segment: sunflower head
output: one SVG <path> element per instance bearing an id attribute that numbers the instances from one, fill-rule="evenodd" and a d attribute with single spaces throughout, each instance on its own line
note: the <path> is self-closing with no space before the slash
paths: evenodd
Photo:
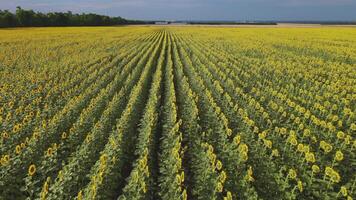
<path id="1" fill-rule="evenodd" d="M 222 165 L 221 161 L 218 160 L 216 164 L 216 166 L 217 170 L 221 170 L 222 169 Z"/>
<path id="2" fill-rule="evenodd" d="M 20 154 L 21 152 L 21 146 L 19 145 L 17 145 L 15 149 L 16 154 Z"/>
<path id="3" fill-rule="evenodd" d="M 219 176 L 219 178 L 220 182 L 224 183 L 227 177 L 226 173 L 224 172 L 226 171 L 222 171 Z"/>
<path id="4" fill-rule="evenodd" d="M 291 179 L 296 179 L 297 174 L 295 170 L 294 169 L 290 169 L 288 173 L 288 177 Z"/>
<path id="5" fill-rule="evenodd" d="M 335 155 L 335 160 L 338 161 L 342 161 L 344 157 L 343 153 L 342 152 L 338 150 Z"/>
<path id="6" fill-rule="evenodd" d="M 216 189 L 220 194 L 223 190 L 223 186 L 221 182 L 218 182 L 216 188 Z"/>
<path id="7" fill-rule="evenodd" d="M 298 188 L 300 192 L 303 192 L 303 185 L 302 181 L 298 180 L 297 185 Z"/>
<path id="8" fill-rule="evenodd" d="M 31 176 L 33 176 L 35 174 L 36 170 L 36 166 L 33 164 L 31 164 L 28 170 L 28 174 Z"/>
<path id="9" fill-rule="evenodd" d="M 346 187 L 345 186 L 341 186 L 340 191 L 340 192 L 345 198 L 348 194 L 348 192 Z"/>
<path id="10" fill-rule="evenodd" d="M 337 134 L 337 138 L 339 139 L 343 139 L 345 134 L 343 133 L 345 132 L 339 131 Z"/>
<path id="11" fill-rule="evenodd" d="M 226 197 L 224 197 L 224 200 L 232 200 L 232 195 L 230 191 L 228 191 L 226 195 Z"/>
<path id="12" fill-rule="evenodd" d="M 309 152 L 310 153 L 306 153 L 305 156 L 306 160 L 311 163 L 314 163 L 315 161 L 315 157 L 313 153 Z"/>

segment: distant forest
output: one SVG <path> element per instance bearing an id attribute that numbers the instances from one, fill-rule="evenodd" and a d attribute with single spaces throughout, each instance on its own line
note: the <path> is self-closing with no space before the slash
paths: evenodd
<path id="1" fill-rule="evenodd" d="M 47 13 L 35 12 L 32 10 L 27 10 L 17 7 L 15 14 L 7 10 L 0 10 L 0 27 L 38 27 L 61 26 L 107 26 L 114 25 L 137 24 L 144 24 L 150 22 L 146 22 L 134 20 L 129 20 L 119 17 L 110 17 L 108 16 L 89 13 L 90 14 L 74 14 L 70 11 L 66 12 L 53 12 Z"/>

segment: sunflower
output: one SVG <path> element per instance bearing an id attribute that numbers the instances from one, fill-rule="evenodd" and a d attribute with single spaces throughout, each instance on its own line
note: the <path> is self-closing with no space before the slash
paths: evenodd
<path id="1" fill-rule="evenodd" d="M 299 145 L 298 143 L 297 149 L 299 152 L 303 152 L 304 150 L 304 145 L 300 143 Z"/>
<path id="2" fill-rule="evenodd" d="M 221 193 L 223 191 L 223 187 L 222 183 L 218 182 L 217 187 L 216 185 L 216 190 Z"/>
<path id="3" fill-rule="evenodd" d="M 338 172 L 334 171 L 331 175 L 330 177 L 332 182 L 337 183 L 339 183 L 341 178 Z"/>
<path id="4" fill-rule="evenodd" d="M 36 166 L 33 164 L 31 165 L 30 166 L 28 170 L 28 174 L 31 176 L 33 176 L 35 174 L 36 170 Z"/>
<path id="5" fill-rule="evenodd" d="M 10 156 L 8 155 L 6 155 L 1 158 L 1 163 L 2 165 L 6 165 L 9 161 L 10 160 Z"/>
<path id="6" fill-rule="evenodd" d="M 320 171 L 320 169 L 318 165 L 313 165 L 312 168 L 313 173 L 319 173 Z"/>
<path id="7" fill-rule="evenodd" d="M 335 155 L 335 158 L 333 158 L 337 161 L 342 161 L 344 157 L 342 152 L 338 150 Z"/>
<path id="8" fill-rule="evenodd" d="M 270 140 L 262 140 L 264 141 L 264 145 L 268 148 L 271 149 L 272 147 L 272 141 Z"/>
<path id="9" fill-rule="evenodd" d="M 82 190 L 80 190 L 77 196 L 77 200 L 82 200 L 83 198 Z"/>
<path id="10" fill-rule="evenodd" d="M 67 138 L 67 133 L 65 132 L 63 132 L 61 136 L 61 137 L 63 140 Z"/>
<path id="11" fill-rule="evenodd" d="M 298 188 L 300 192 L 303 192 L 303 185 L 302 181 L 298 180 L 297 185 Z"/>
<path id="12" fill-rule="evenodd" d="M 331 174 L 335 171 L 330 167 L 326 167 L 325 170 L 325 174 L 329 176 L 331 176 Z"/>
<path id="13" fill-rule="evenodd" d="M 223 183 L 224 183 L 227 177 L 226 173 L 224 172 L 226 171 L 222 171 L 219 176 L 219 180 Z"/>
<path id="14" fill-rule="evenodd" d="M 348 194 L 348 192 L 346 187 L 345 186 L 341 186 L 340 191 L 340 192 L 345 198 Z"/>
<path id="15" fill-rule="evenodd" d="M 2 136 L 4 139 L 8 139 L 9 138 L 9 134 L 7 132 L 3 132 L 2 135 Z"/>
<path id="16" fill-rule="evenodd" d="M 221 170 L 222 169 L 222 165 L 221 161 L 218 160 L 216 164 L 216 166 L 217 170 Z"/>
<path id="17" fill-rule="evenodd" d="M 290 143 L 294 146 L 295 146 L 299 143 L 298 142 L 294 137 L 292 139 L 291 137 Z"/>
<path id="18" fill-rule="evenodd" d="M 50 157 L 51 156 L 53 155 L 53 150 L 50 146 L 47 150 L 46 155 Z"/>
<path id="19" fill-rule="evenodd" d="M 238 144 L 239 146 L 241 139 L 240 135 L 236 135 L 238 136 L 234 137 L 234 142 L 237 146 Z"/>
<path id="20" fill-rule="evenodd" d="M 277 157 L 279 156 L 279 152 L 278 149 L 273 149 L 272 152 L 272 156 Z"/>
<path id="21" fill-rule="evenodd" d="M 176 177 L 176 181 L 179 186 L 182 182 L 182 180 L 179 174 L 177 174 Z"/>
<path id="22" fill-rule="evenodd" d="M 288 173 L 288 177 L 291 179 L 295 179 L 297 175 L 296 171 L 294 169 L 290 169 Z"/>
<path id="23" fill-rule="evenodd" d="M 228 191 L 226 195 L 226 197 L 224 197 L 224 200 L 232 200 L 232 195 L 230 191 Z"/>
<path id="24" fill-rule="evenodd" d="M 340 131 L 337 133 L 337 138 L 341 140 L 342 139 L 343 139 L 345 135 L 344 132 Z"/>
<path id="25" fill-rule="evenodd" d="M 305 159 L 309 162 L 314 163 L 315 161 L 315 157 L 313 153 L 309 152 L 305 154 Z"/>
<path id="26" fill-rule="evenodd" d="M 182 195 L 182 200 L 187 200 L 187 193 L 185 189 L 184 188 Z M 147 189 L 146 190 L 147 192 Z M 144 190 L 144 192 L 145 192 L 145 191 Z"/>
<path id="27" fill-rule="evenodd" d="M 352 129 L 350 130 L 356 131 L 356 124 L 354 123 L 352 123 L 350 127 Z"/>
<path id="28" fill-rule="evenodd" d="M 17 145 L 15 149 L 16 154 L 20 154 L 21 152 L 21 146 L 19 145 Z"/>

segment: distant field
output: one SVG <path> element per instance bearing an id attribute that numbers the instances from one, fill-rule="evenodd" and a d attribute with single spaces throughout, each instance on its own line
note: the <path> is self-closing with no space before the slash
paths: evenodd
<path id="1" fill-rule="evenodd" d="M 290 28 L 294 27 L 299 28 L 324 28 L 324 27 L 328 28 L 343 27 L 352 28 L 356 28 L 356 25 L 340 24 L 315 24 L 295 23 L 278 23 L 274 25 L 275 24 L 214 24 L 181 24 L 177 23 L 179 24 L 170 24 L 164 25 L 156 24 L 158 25 L 153 24 L 137 25 L 131 25 L 133 26 L 158 27 L 156 26 L 168 27 L 166 26 L 177 27 L 216 27 L 237 28 L 245 27 L 249 28 L 253 28 L 257 27 L 262 28 Z"/>
<path id="2" fill-rule="evenodd" d="M 152 26 L 148 27 L 128 26 L 122 27 L 0 29 L 0 112 L 1 156 L 0 199 L 128 199 L 222 199 L 226 200 L 239 199 L 354 199 L 356 191 L 356 115 L 356 29 L 343 27 L 301 28 L 236 28 Z"/>

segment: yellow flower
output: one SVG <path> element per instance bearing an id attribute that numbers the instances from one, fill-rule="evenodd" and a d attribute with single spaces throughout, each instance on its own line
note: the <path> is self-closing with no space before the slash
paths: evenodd
<path id="1" fill-rule="evenodd" d="M 13 128 L 13 132 L 16 133 L 21 129 L 21 124 L 16 124 Z"/>
<path id="2" fill-rule="evenodd" d="M 230 191 L 228 191 L 226 195 L 226 197 L 224 197 L 224 200 L 232 200 L 232 195 Z"/>
<path id="3" fill-rule="evenodd" d="M 338 121 L 338 119 L 339 119 L 337 115 L 334 115 L 332 118 L 333 123 L 334 122 Z"/>
<path id="4" fill-rule="evenodd" d="M 350 135 L 346 135 L 346 137 L 344 139 L 345 144 L 349 145 L 351 141 L 351 136 Z"/>
<path id="5" fill-rule="evenodd" d="M 216 189 L 217 191 L 221 193 L 223 191 L 223 187 L 222 183 L 218 182 Z"/>
<path id="6" fill-rule="evenodd" d="M 284 135 L 287 133 L 287 129 L 285 128 L 281 128 L 280 131 L 281 134 Z"/>
<path id="7" fill-rule="evenodd" d="M 239 145 L 241 140 L 241 136 L 239 135 L 238 135 L 234 137 L 234 143 L 237 145 Z"/>
<path id="8" fill-rule="evenodd" d="M 314 136 L 312 136 L 311 139 L 313 143 L 316 143 L 317 142 L 317 138 Z"/>
<path id="9" fill-rule="evenodd" d="M 267 148 L 271 149 L 272 147 L 272 141 L 268 140 L 264 140 L 264 144 Z"/>
<path id="10" fill-rule="evenodd" d="M 298 143 L 297 149 L 299 152 L 303 152 L 304 150 L 304 145 L 300 143 L 299 145 Z"/>
<path id="11" fill-rule="evenodd" d="M 239 148 L 241 152 L 248 152 L 248 146 L 247 145 L 242 143 L 243 144 L 240 144 Z"/>
<path id="12" fill-rule="evenodd" d="M 342 152 L 341 151 L 337 151 L 335 155 L 335 160 L 338 161 L 342 161 L 344 157 Z"/>
<path id="13" fill-rule="evenodd" d="M 340 120 L 339 120 L 337 125 L 339 125 L 337 126 L 341 128 L 343 126 L 343 122 Z"/>
<path id="14" fill-rule="evenodd" d="M 9 138 L 9 134 L 7 132 L 3 132 L 2 135 L 2 136 L 4 139 L 8 139 Z"/>
<path id="15" fill-rule="evenodd" d="M 17 145 L 15 149 L 16 154 L 20 154 L 21 150 L 21 146 L 19 145 Z"/>
<path id="16" fill-rule="evenodd" d="M 354 199 L 350 196 L 347 196 L 347 200 L 352 200 Z"/>
<path id="17" fill-rule="evenodd" d="M 14 106 L 14 102 L 10 101 L 8 104 L 8 105 L 10 109 Z"/>
<path id="18" fill-rule="evenodd" d="M 334 171 L 331 175 L 330 177 L 332 182 L 333 181 L 335 183 L 339 183 L 341 178 L 338 172 Z"/>
<path id="19" fill-rule="evenodd" d="M 293 137 L 290 141 L 290 143 L 294 146 L 298 144 L 297 140 Z"/>
<path id="20" fill-rule="evenodd" d="M 314 163 L 315 161 L 315 157 L 313 153 L 307 153 L 306 152 L 305 157 L 308 162 Z"/>
<path id="21" fill-rule="evenodd" d="M 2 165 L 6 165 L 9 161 L 10 160 L 10 156 L 8 155 L 6 155 L 1 158 L 1 163 Z"/>
<path id="22" fill-rule="evenodd" d="M 300 123 L 298 127 L 300 129 L 298 130 L 303 130 L 304 128 L 304 124 Z"/>
<path id="23" fill-rule="evenodd" d="M 220 182 L 224 183 L 227 177 L 226 173 L 224 172 L 226 171 L 222 171 L 219 176 L 219 178 Z"/>
<path id="24" fill-rule="evenodd" d="M 300 192 L 303 192 L 303 186 L 302 181 L 298 180 L 297 185 Z"/>
<path id="25" fill-rule="evenodd" d="M 352 123 L 350 127 L 352 129 L 350 130 L 356 131 L 356 124 L 354 123 Z"/>
<path id="26" fill-rule="evenodd" d="M 341 131 L 340 130 L 337 134 L 338 139 L 343 139 L 345 134 Z"/>
<path id="27" fill-rule="evenodd" d="M 36 170 L 36 168 L 34 164 L 30 165 L 30 166 L 28 170 L 28 173 L 31 177 L 32 176 L 35 174 Z"/>
<path id="28" fill-rule="evenodd" d="M 67 136 L 66 132 L 63 132 L 61 136 L 61 137 L 63 140 L 67 138 Z"/>
<path id="29" fill-rule="evenodd" d="M 320 143 L 320 147 L 325 151 L 323 152 L 327 153 L 331 152 L 333 147 L 328 143 L 324 141 L 322 141 Z"/>
<path id="30" fill-rule="evenodd" d="M 252 182 L 253 181 L 254 181 L 253 175 L 253 171 L 251 166 L 250 165 L 247 171 L 247 180 Z"/>
<path id="31" fill-rule="evenodd" d="M 184 188 L 182 195 L 182 200 L 187 200 L 187 193 L 185 189 Z"/>
<path id="32" fill-rule="evenodd" d="M 318 165 L 313 165 L 312 168 L 313 173 L 319 173 L 320 171 L 320 169 Z"/>
<path id="33" fill-rule="evenodd" d="M 291 179 L 295 179 L 297 175 L 296 171 L 294 169 L 290 169 L 288 175 L 289 178 Z"/>
<path id="34" fill-rule="evenodd" d="M 341 186 L 340 191 L 340 192 L 345 198 L 348 194 L 348 192 L 346 187 L 345 186 Z"/>
<path id="35" fill-rule="evenodd" d="M 176 181 L 179 186 L 182 182 L 181 178 L 179 174 L 177 174 L 176 177 Z"/>
<path id="36" fill-rule="evenodd" d="M 218 160 L 216 164 L 216 166 L 217 170 L 221 170 L 222 169 L 222 165 L 221 161 Z"/>
<path id="37" fill-rule="evenodd" d="M 247 161 L 248 160 L 248 156 L 247 152 L 242 152 L 240 155 L 243 161 Z"/>
<path id="38" fill-rule="evenodd" d="M 259 139 L 264 139 L 266 137 L 266 133 L 264 132 L 258 134 Z"/>
<path id="39" fill-rule="evenodd" d="M 325 170 L 325 174 L 329 176 L 331 176 L 331 174 L 332 174 L 334 170 L 330 167 L 326 167 Z"/>
<path id="40" fill-rule="evenodd" d="M 278 157 L 279 156 L 279 152 L 278 149 L 273 149 L 272 152 L 272 156 Z"/>
<path id="41" fill-rule="evenodd" d="M 82 190 L 80 190 L 77 196 L 77 200 L 83 200 L 83 197 Z"/>
<path id="42" fill-rule="evenodd" d="M 339 172 L 337 172 L 330 167 L 326 167 L 325 172 L 325 174 L 329 176 L 331 181 L 335 183 L 341 182 L 340 181 L 341 177 L 340 176 L 338 173 Z"/>
<path id="43" fill-rule="evenodd" d="M 53 150 L 50 146 L 47 150 L 46 154 L 48 155 L 46 156 L 52 156 L 53 154 Z"/>

